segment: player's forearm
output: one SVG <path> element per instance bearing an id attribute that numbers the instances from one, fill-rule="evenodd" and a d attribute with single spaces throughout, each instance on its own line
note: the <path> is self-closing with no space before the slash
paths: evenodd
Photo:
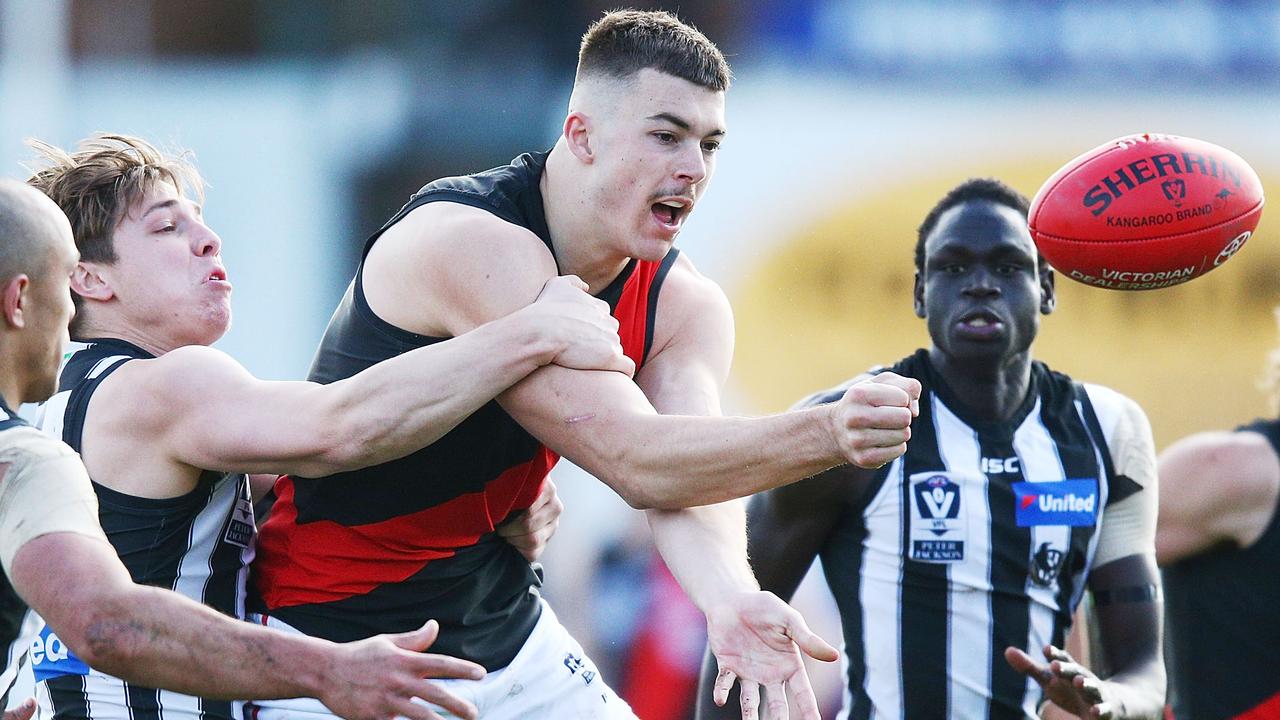
<path id="1" fill-rule="evenodd" d="M 153 588 L 135 586 L 114 594 L 88 612 L 80 629 L 55 628 L 75 653 L 96 669 L 137 684 L 217 699 L 271 699 L 321 695 L 324 674 L 334 661 L 329 642 L 268 631 L 262 627 L 232 619 L 182 597 Z"/>
<path id="2" fill-rule="evenodd" d="M 715 505 L 681 510 L 651 510 L 646 513 L 656 547 L 674 576 L 694 604 L 705 613 L 715 603 L 730 593 L 756 591 L 758 586 L 748 564 L 746 553 L 745 516 L 741 501 L 731 501 Z"/>
<path id="3" fill-rule="evenodd" d="M 760 418 L 632 415 L 618 422 L 604 422 L 599 436 L 587 441 L 596 445 L 583 461 L 566 454 L 612 487 L 633 507 L 648 509 L 676 509 L 718 503 L 747 496 L 794 482 L 845 462 L 829 428 L 829 409 L 823 407 Z"/>
<path id="4" fill-rule="evenodd" d="M 731 501 L 721 504 L 684 510 L 651 510 L 646 513 L 657 548 L 675 577 L 695 605 L 706 614 L 719 601 L 735 593 L 755 591 L 758 587 L 747 561 L 746 551 L 745 514 L 742 501 Z M 716 707 L 712 699 L 718 664 L 708 650 L 703 663 L 697 701 L 697 720 L 741 717 L 736 688 L 725 708 Z M 690 548 L 697 548 L 698 552 L 689 552 Z"/>
<path id="5" fill-rule="evenodd" d="M 404 456 L 434 442 L 504 390 L 554 358 L 560 349 L 529 316 L 518 313 L 489 323 L 456 338 L 392 358 L 327 388 L 336 393 L 328 414 L 341 430 L 333 434 L 336 441 L 322 459 L 329 473 L 369 466 Z"/>

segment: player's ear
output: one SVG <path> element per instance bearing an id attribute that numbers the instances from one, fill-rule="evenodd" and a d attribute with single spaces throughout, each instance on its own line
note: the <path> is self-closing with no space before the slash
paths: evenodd
<path id="1" fill-rule="evenodd" d="M 25 327 L 24 311 L 27 298 L 26 293 L 30 283 L 29 277 L 25 274 L 18 274 L 10 279 L 0 290 L 0 310 L 3 314 L 3 320 L 10 328 L 21 328 Z"/>
<path id="2" fill-rule="evenodd" d="M 1046 263 L 1041 262 L 1040 267 L 1039 278 L 1041 294 L 1040 312 L 1045 315 L 1052 313 L 1056 306 L 1055 283 L 1055 275 L 1052 269 Z"/>
<path id="3" fill-rule="evenodd" d="M 71 277 L 71 285 L 72 291 L 81 296 L 87 298 L 102 301 L 110 300 L 114 296 L 114 292 L 107 278 L 104 274 L 104 267 L 96 263 L 87 263 L 82 261 L 77 263 Z"/>
<path id="4" fill-rule="evenodd" d="M 914 303 L 914 311 L 917 316 L 922 319 L 926 317 L 924 301 L 924 290 L 923 283 L 920 271 L 916 270 L 914 277 L 913 297 Z"/>
<path id="5" fill-rule="evenodd" d="M 563 137 L 570 152 L 581 161 L 588 164 L 594 161 L 594 157 L 590 139 L 590 133 L 592 128 L 591 118 L 579 111 L 575 111 L 568 114 L 565 120 L 562 132 Z"/>

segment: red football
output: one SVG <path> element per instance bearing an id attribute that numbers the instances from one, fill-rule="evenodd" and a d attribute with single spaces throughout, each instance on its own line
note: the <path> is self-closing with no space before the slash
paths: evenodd
<path id="1" fill-rule="evenodd" d="M 1235 153 L 1205 141 L 1168 135 L 1144 134 L 1118 138 L 1075 158 L 1051 176 L 1032 200 L 1029 215 L 1030 233 L 1040 251 L 1053 267 L 1071 279 L 1098 287 L 1123 290 L 1142 290 L 1166 287 L 1188 281 L 1224 263 L 1246 243 L 1259 222 L 1264 200 L 1261 182 L 1251 167 Z"/>

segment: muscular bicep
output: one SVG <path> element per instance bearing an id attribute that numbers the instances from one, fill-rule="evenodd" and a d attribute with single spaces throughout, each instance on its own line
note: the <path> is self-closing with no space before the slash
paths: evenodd
<path id="1" fill-rule="evenodd" d="M 169 460 L 197 468 L 229 472 L 310 474 L 320 460 L 343 440 L 332 422 L 338 410 L 330 405 L 337 395 L 314 382 L 258 380 L 225 353 L 209 348 L 193 346 L 177 349 L 155 360 L 129 362 L 109 378 L 96 393 L 88 415 L 95 432 L 109 427 L 111 442 L 86 446 L 86 459 L 97 477 L 103 453 L 120 451 L 121 441 L 147 455 L 161 451 Z"/>

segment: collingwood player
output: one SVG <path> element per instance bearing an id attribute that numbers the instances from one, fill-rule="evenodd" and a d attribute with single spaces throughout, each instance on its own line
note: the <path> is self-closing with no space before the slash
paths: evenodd
<path id="1" fill-rule="evenodd" d="M 1145 415 L 1133 401 L 1107 388 L 1073 381 L 1030 357 L 1040 318 L 1054 309 L 1054 278 L 1035 250 L 1026 227 L 1027 199 L 997 180 L 970 180 L 955 188 L 934 207 L 920 227 L 916 249 L 915 311 L 926 321 L 932 345 L 898 362 L 890 369 L 921 381 L 924 388 L 906 455 L 876 471 L 843 466 L 753 498 L 749 509 L 750 557 L 763 587 L 789 598 L 817 555 L 842 616 L 848 688 L 841 718 L 901 717 L 907 720 L 1055 717 L 1158 718 L 1162 708 L 1165 676 L 1161 656 L 1159 579 L 1155 565 L 1156 476 L 1151 434 Z M 1110 677 L 1101 679 L 1060 650 L 1085 587 L 1093 592 Z M 702 703 L 699 718 L 730 717 L 730 712 Z M 805 407 L 831 402 L 842 388 L 808 398 Z M 709 663 L 704 666 L 704 687 L 717 680 Z"/>
<path id="2" fill-rule="evenodd" d="M 549 282 L 537 301 L 456 341 L 399 356 L 340 383 L 266 382 L 255 379 L 227 355 L 208 347 L 229 329 L 231 288 L 220 259 L 221 239 L 205 225 L 190 192 L 202 188 L 195 169 L 179 157 L 167 156 L 138 138 L 103 136 L 88 140 L 73 155 L 39 144 L 47 166 L 29 179 L 67 212 L 81 257 L 70 279 L 78 311 L 70 330 L 79 345 L 62 370 L 59 393 L 42 407 L 40 426 L 81 453 L 97 494 L 103 530 L 137 583 L 172 589 L 229 616 L 244 617 L 247 570 L 254 553 L 255 525 L 247 473 L 327 474 L 391 460 L 430 443 L 504 388 L 546 363 L 630 373 L 633 365 L 623 356 L 607 306 L 585 294 L 574 277 Z M 39 695 L 55 718 L 228 720 L 239 716 L 239 705 L 219 698 L 187 696 L 125 681 L 88 666 L 69 653 L 32 653 Z M 55 626 L 43 630 L 37 646 L 61 645 Z"/>
<path id="3" fill-rule="evenodd" d="M 393 717 L 436 718 L 426 707 L 410 701 L 415 695 L 466 713 L 468 706 L 422 677 L 480 677 L 481 668 L 462 661 L 420 653 L 435 639 L 433 625 L 404 636 L 386 636 L 344 646 L 290 636 L 233 620 L 172 592 L 134 584 L 98 525 L 96 499 L 79 457 L 64 443 L 31 427 L 13 412 L 19 404 L 47 399 L 57 386 L 57 371 L 73 310 L 68 283 L 78 257 L 66 218 L 52 202 L 29 186 L 0 179 L 0 386 L 0 647 L 7 649 L 0 672 L 0 697 L 8 694 L 18 648 L 32 647 L 31 638 L 21 633 L 30 603 L 62 640 L 37 646 L 43 654 L 73 653 L 94 666 L 133 682 L 221 699 L 313 696 L 350 720 L 389 720 Z M 4 716 L 8 720 L 28 719 L 35 708 L 30 700 Z"/>

